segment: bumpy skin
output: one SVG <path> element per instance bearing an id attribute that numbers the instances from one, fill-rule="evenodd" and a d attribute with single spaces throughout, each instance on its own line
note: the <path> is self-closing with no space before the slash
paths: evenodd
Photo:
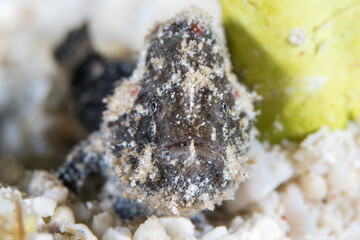
<path id="1" fill-rule="evenodd" d="M 124 81 L 115 90 L 113 95 L 106 99 L 107 109 L 104 113 L 101 130 L 92 134 L 89 139 L 73 150 L 61 172 L 61 177 L 75 188 L 81 186 L 87 167 L 97 165 L 111 180 L 118 181 L 124 189 L 124 195 L 145 203 L 163 212 L 171 212 L 175 214 L 189 214 L 206 208 L 211 209 L 225 199 L 231 198 L 239 182 L 243 180 L 247 173 L 245 154 L 252 136 L 251 128 L 254 116 L 252 103 L 256 95 L 248 93 L 231 72 L 229 59 L 225 47 L 220 44 L 210 28 L 209 19 L 195 12 L 186 12 L 165 23 L 158 25 L 147 38 L 147 43 L 139 61 L 137 68 L 130 79 Z"/>

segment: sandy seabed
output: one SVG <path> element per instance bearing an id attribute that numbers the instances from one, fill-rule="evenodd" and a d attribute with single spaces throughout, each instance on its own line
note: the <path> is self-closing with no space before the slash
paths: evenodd
<path id="1" fill-rule="evenodd" d="M 28 239 L 87 239 L 129 239 L 278 239 L 357 239 L 359 235 L 360 213 L 359 189 L 360 172 L 359 167 L 360 145 L 359 124 L 351 123 L 346 129 L 331 132 L 326 128 L 308 136 L 301 144 L 285 143 L 281 146 L 268 147 L 257 141 L 253 142 L 249 155 L 253 170 L 253 176 L 239 187 L 234 201 L 225 202 L 224 206 L 215 210 L 200 227 L 185 217 L 171 216 L 162 217 L 150 216 L 146 219 L 134 221 L 123 221 L 113 212 L 110 201 L 72 201 L 68 191 L 57 178 L 47 171 L 43 170 L 26 171 L 25 176 L 19 173 L 23 167 L 11 163 L 7 169 L 1 169 L 2 176 L 5 170 L 14 174 L 7 174 L 10 180 L 17 182 L 16 186 L 23 191 L 25 195 L 12 187 L 0 187 L 0 222 L 6 223 L 0 229 L 1 239 L 19 239 L 22 234 Z M 104 187 L 109 191 L 114 187 L 108 184 Z"/>

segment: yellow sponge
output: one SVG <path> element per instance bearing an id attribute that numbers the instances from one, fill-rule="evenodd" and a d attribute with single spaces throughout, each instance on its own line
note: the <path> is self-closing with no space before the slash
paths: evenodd
<path id="1" fill-rule="evenodd" d="M 246 83 L 263 96 L 263 101 L 260 106 L 261 112 L 257 126 L 262 134 L 262 138 L 274 142 L 278 142 L 283 139 L 299 139 L 327 124 L 332 129 L 344 127 L 349 119 L 356 117 L 360 114 L 360 0 L 315 0 L 220 0 L 222 4 L 224 21 L 227 39 L 235 70 L 242 75 Z"/>

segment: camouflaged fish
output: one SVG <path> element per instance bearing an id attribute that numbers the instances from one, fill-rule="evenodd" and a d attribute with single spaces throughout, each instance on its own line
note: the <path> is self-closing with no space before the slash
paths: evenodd
<path id="1" fill-rule="evenodd" d="M 122 81 L 115 89 L 113 95 L 105 99 L 108 108 L 103 114 L 103 120 L 100 130 L 92 133 L 88 139 L 79 145 L 68 155 L 66 164 L 60 169 L 61 178 L 69 185 L 80 188 L 89 172 L 99 169 L 111 181 L 116 181 L 123 190 L 124 197 L 129 197 L 161 211 L 185 215 L 204 209 L 213 209 L 215 204 L 220 204 L 223 200 L 232 198 L 239 183 L 244 180 L 248 172 L 245 154 L 252 136 L 252 123 L 254 119 L 253 102 L 256 96 L 248 92 L 238 81 L 235 75 L 231 73 L 231 65 L 225 46 L 220 43 L 210 26 L 209 18 L 195 11 L 189 11 L 181 14 L 167 22 L 157 25 L 149 35 L 136 69 L 131 77 Z"/>

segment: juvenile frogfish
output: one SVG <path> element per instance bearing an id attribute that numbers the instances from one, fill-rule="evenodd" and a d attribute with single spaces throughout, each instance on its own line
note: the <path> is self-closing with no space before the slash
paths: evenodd
<path id="1" fill-rule="evenodd" d="M 110 181 L 115 181 L 122 190 L 123 196 L 131 198 L 161 212 L 186 215 L 205 209 L 212 209 L 226 199 L 231 199 L 239 183 L 245 179 L 249 171 L 245 155 L 253 136 L 252 126 L 255 118 L 253 104 L 257 94 L 248 92 L 231 71 L 231 65 L 226 47 L 219 41 L 210 24 L 211 19 L 203 13 L 193 10 L 180 14 L 166 22 L 156 25 L 147 37 L 136 68 L 132 76 L 122 81 L 115 89 L 113 95 L 105 99 L 108 108 L 103 112 L 103 119 L 99 130 L 92 133 L 87 140 L 82 142 L 68 155 L 66 163 L 60 170 L 60 176 L 67 185 L 76 189 L 82 186 L 88 174 L 93 171 L 99 171 Z"/>

